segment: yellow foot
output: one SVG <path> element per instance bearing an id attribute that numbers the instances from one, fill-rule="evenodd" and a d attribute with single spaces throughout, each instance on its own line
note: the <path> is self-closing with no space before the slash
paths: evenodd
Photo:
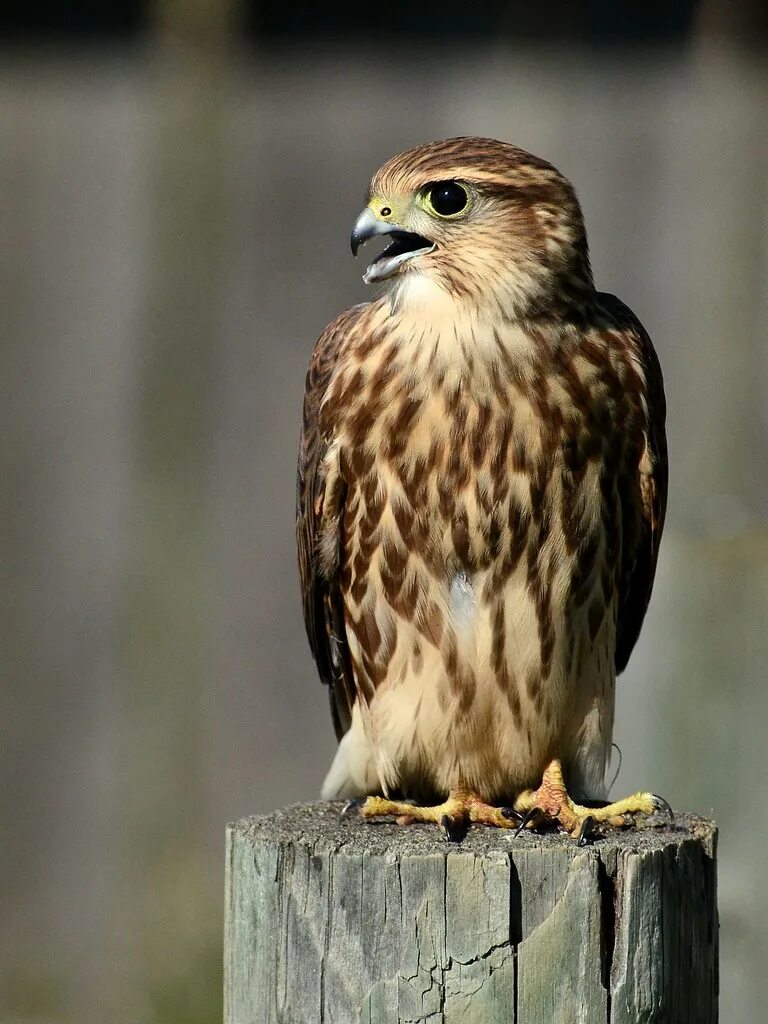
<path id="1" fill-rule="evenodd" d="M 592 831 L 601 825 L 620 828 L 630 823 L 635 814 L 649 815 L 663 810 L 673 820 L 672 809 L 664 799 L 652 793 L 640 792 L 621 800 L 598 807 L 589 807 L 576 804 L 567 793 L 563 779 L 561 763 L 555 758 L 546 766 L 539 789 L 525 791 L 519 795 L 514 804 L 514 808 L 519 814 L 524 815 L 523 826 L 535 827 L 536 819 L 543 819 L 555 822 L 565 831 L 584 845 Z"/>
<path id="2" fill-rule="evenodd" d="M 385 816 L 395 816 L 399 825 L 405 825 L 417 822 L 428 822 L 438 824 L 448 839 L 456 841 L 462 839 L 470 824 L 475 823 L 504 828 L 517 828 L 523 816 L 510 807 L 491 807 L 472 793 L 459 789 L 451 791 L 444 803 L 433 806 L 422 806 L 375 796 L 368 797 L 364 802 L 350 801 L 344 809 L 344 814 L 356 810 L 364 819 Z"/>

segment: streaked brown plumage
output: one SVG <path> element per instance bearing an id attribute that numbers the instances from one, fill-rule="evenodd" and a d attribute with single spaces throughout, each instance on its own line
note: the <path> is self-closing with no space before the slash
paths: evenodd
<path id="1" fill-rule="evenodd" d="M 612 730 L 615 674 L 624 668 L 638 636 L 650 595 L 664 516 L 667 472 L 662 377 L 652 345 L 640 322 L 617 298 L 594 290 L 580 209 L 571 185 L 546 162 L 494 139 L 460 138 L 421 146 L 388 162 L 372 180 L 366 235 L 389 230 L 421 254 L 394 260 L 383 297 L 343 313 L 319 338 L 309 367 L 299 459 L 297 533 L 306 626 L 321 677 L 328 686 L 340 749 L 323 790 L 326 797 L 380 792 L 444 798 L 449 791 L 470 792 L 485 801 L 509 801 L 537 784 L 550 761 L 560 758 L 570 790 L 584 797 L 602 798 Z M 442 217 L 431 207 L 434 182 L 460 184 L 467 206 Z M 389 265 L 385 258 L 372 263 L 373 277 Z"/>

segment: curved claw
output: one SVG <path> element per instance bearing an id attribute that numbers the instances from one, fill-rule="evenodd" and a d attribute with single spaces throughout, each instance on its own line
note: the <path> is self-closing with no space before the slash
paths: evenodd
<path id="1" fill-rule="evenodd" d="M 535 817 L 541 813 L 539 808 L 534 806 L 527 811 L 523 816 L 518 827 L 517 828 L 514 833 L 514 837 L 518 837 L 523 832 L 526 827 Z"/>
<path id="2" fill-rule="evenodd" d="M 596 820 L 592 815 L 588 815 L 582 820 L 577 839 L 577 846 L 581 848 L 586 847 L 595 830 Z"/>
<path id="3" fill-rule="evenodd" d="M 466 831 L 466 824 L 462 821 L 455 818 L 448 814 L 444 814 L 440 819 L 440 826 L 447 840 L 451 842 L 459 842 L 463 837 Z"/>
<path id="4" fill-rule="evenodd" d="M 510 807 L 500 807 L 499 812 L 504 819 L 509 820 L 515 820 L 519 822 L 523 819 L 523 814 Z"/>
<path id="5" fill-rule="evenodd" d="M 353 798 L 346 802 L 340 813 L 340 817 L 348 817 L 361 808 L 366 801 L 362 798 Z"/>
<path id="6" fill-rule="evenodd" d="M 674 824 L 675 818 L 673 810 L 670 804 L 662 797 L 656 794 L 652 794 L 654 805 L 654 810 L 660 813 L 664 813 L 668 818 L 670 824 Z"/>

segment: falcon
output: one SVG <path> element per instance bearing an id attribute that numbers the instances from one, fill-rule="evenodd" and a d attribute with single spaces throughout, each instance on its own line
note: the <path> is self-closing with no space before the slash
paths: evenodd
<path id="1" fill-rule="evenodd" d="M 363 817 L 395 815 L 400 823 L 435 822 L 453 839 L 473 823 L 519 829 L 549 822 L 584 842 L 587 834 L 669 808 L 660 797 L 644 792 L 607 804 L 606 767 L 611 750 L 616 676 L 624 669 L 639 634 L 652 588 L 665 512 L 667 481 L 664 392 L 660 367 L 649 336 L 630 308 L 593 284 L 583 218 L 573 187 L 551 164 L 512 145 L 491 139 L 464 137 L 425 144 L 392 158 L 373 176 L 366 206 L 353 227 L 352 251 L 383 235 L 389 242 L 364 273 L 366 283 L 384 285 L 380 297 L 341 313 L 315 344 L 307 376 L 298 466 L 297 535 L 304 614 L 312 654 L 328 689 L 339 746 L 322 790 L 324 799 L 352 798 Z"/>

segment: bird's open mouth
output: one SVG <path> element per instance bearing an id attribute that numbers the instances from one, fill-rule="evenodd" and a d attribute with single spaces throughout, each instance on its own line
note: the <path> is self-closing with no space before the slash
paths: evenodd
<path id="1" fill-rule="evenodd" d="M 363 276 L 365 283 L 372 283 L 384 280 L 392 276 L 403 263 L 417 256 L 429 254 L 436 249 L 436 244 L 417 234 L 398 230 L 394 230 L 388 233 L 393 240 L 367 268 Z"/>

